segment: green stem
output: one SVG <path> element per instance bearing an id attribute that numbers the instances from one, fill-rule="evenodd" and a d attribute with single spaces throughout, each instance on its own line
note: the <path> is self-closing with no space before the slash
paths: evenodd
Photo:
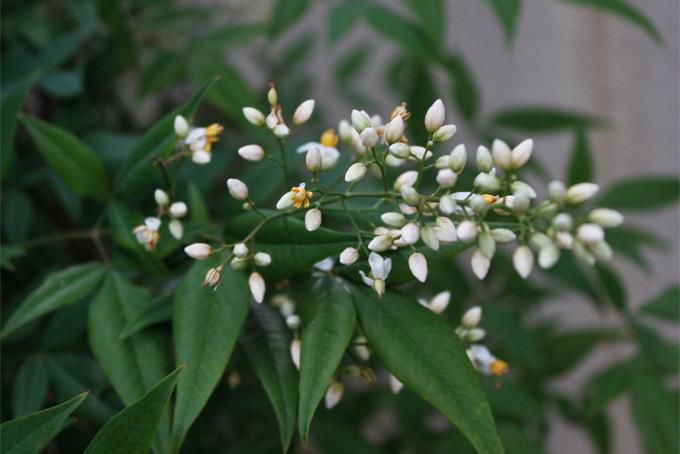
<path id="1" fill-rule="evenodd" d="M 281 163 L 287 187 L 289 188 L 292 187 L 288 169 L 285 146 L 282 139 L 278 139 L 279 146 L 281 157 Z"/>

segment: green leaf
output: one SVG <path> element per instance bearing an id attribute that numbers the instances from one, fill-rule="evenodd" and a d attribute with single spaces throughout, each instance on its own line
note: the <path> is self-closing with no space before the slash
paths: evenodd
<path id="1" fill-rule="evenodd" d="M 120 167 L 115 180 L 115 193 L 128 196 L 135 195 L 144 190 L 154 176 L 155 171 L 153 161 L 156 158 L 167 156 L 173 149 L 178 139 L 174 131 L 174 119 L 176 115 L 182 115 L 191 120 L 203 98 L 214 82 L 213 80 L 204 85 L 193 98 L 179 108 L 167 115 L 145 134 L 125 161 Z"/>
<path id="2" fill-rule="evenodd" d="M 151 304 L 131 319 L 131 320 L 125 327 L 123 331 L 120 335 L 120 339 L 125 339 L 147 327 L 171 320 L 173 308 L 174 306 L 172 298 L 166 297 L 157 302 Z"/>
<path id="3" fill-rule="evenodd" d="M 505 109 L 497 112 L 489 119 L 493 126 L 511 129 L 523 133 L 544 134 L 559 132 L 576 128 L 582 128 L 597 127 L 602 125 L 602 121 L 599 119 L 586 114 L 550 107 L 529 106 Z"/>
<path id="4" fill-rule="evenodd" d="M 484 384 L 484 389 L 489 400 L 494 413 L 499 419 L 510 419 L 520 421 L 528 424 L 541 423 L 545 423 L 546 419 L 545 411 L 537 398 L 516 384 L 511 382 L 505 382 L 499 387 L 487 380 Z"/>
<path id="5" fill-rule="evenodd" d="M 72 97 L 83 92 L 83 78 L 81 70 L 51 70 L 43 75 L 38 82 L 41 88 L 56 97 L 61 97 L 65 98 Z"/>
<path id="6" fill-rule="evenodd" d="M 504 32 L 507 43 L 513 43 L 516 33 L 517 23 L 520 16 L 521 4 L 521 0 L 487 0 L 488 4 L 495 14 Z"/>
<path id="7" fill-rule="evenodd" d="M 497 338 L 502 339 L 513 339 L 513 342 L 504 343 L 503 347 L 508 356 L 507 359 L 511 363 L 517 363 L 522 365 L 533 371 L 540 370 L 542 363 L 538 342 L 526 328 L 519 318 L 509 310 L 493 303 L 489 302 L 483 304 L 483 314 L 485 328 Z"/>
<path id="8" fill-rule="evenodd" d="M 202 35 L 193 40 L 193 45 L 202 48 L 214 48 L 223 51 L 232 46 L 237 45 L 242 45 L 264 34 L 267 29 L 266 25 L 261 23 L 237 23 L 218 27 L 210 28 Z"/>
<path id="9" fill-rule="evenodd" d="M 428 32 L 434 42 L 443 42 L 445 38 L 444 33 L 444 24 L 446 17 L 445 4 L 443 0 L 402 0 L 420 20 L 424 29 Z"/>
<path id="10" fill-rule="evenodd" d="M 593 377 L 587 384 L 584 391 L 585 411 L 587 415 L 594 415 L 606 409 L 607 404 L 621 395 L 629 388 L 631 373 L 634 371 L 632 363 L 620 363 L 612 366 Z"/>
<path id="11" fill-rule="evenodd" d="M 569 159 L 566 181 L 568 185 L 584 182 L 590 182 L 594 181 L 594 161 L 588 139 L 586 130 L 579 128 L 574 133 L 574 142 Z"/>
<path id="12" fill-rule="evenodd" d="M 461 56 L 457 55 L 451 55 L 446 59 L 445 66 L 450 76 L 453 80 L 453 96 L 459 111 L 464 118 L 469 121 L 475 117 L 479 109 L 480 101 L 480 95 L 475 80 L 474 76 L 467 64 Z"/>
<path id="13" fill-rule="evenodd" d="M 15 244 L 23 243 L 29 235 L 33 224 L 34 212 L 30 199 L 26 193 L 22 191 L 9 189 L 11 190 L 3 190 L 2 220 L 3 228 L 3 233 L 8 242 Z"/>
<path id="14" fill-rule="evenodd" d="M 595 270 L 599 276 L 601 284 L 604 289 L 608 299 L 619 311 L 624 311 L 626 308 L 626 300 L 627 300 L 625 288 L 619 277 L 612 269 L 601 263 L 595 265 Z"/>
<path id="15" fill-rule="evenodd" d="M 641 313 L 652 316 L 671 321 L 680 322 L 680 287 L 676 286 L 673 286 L 646 303 L 639 309 Z"/>
<path id="16" fill-rule="evenodd" d="M 355 3 L 340 3 L 334 6 L 328 13 L 328 30 L 329 40 L 332 45 L 335 45 L 341 38 L 349 33 L 361 15 L 361 8 L 362 4 L 354 2 Z"/>
<path id="17" fill-rule="evenodd" d="M 96 153 L 84 144 L 75 136 L 67 131 L 38 119 L 34 117 L 21 115 L 20 119 L 27 129 L 38 149 L 49 165 L 59 176 L 75 193 L 90 197 L 102 202 L 106 201 L 109 197 L 108 178 L 103 163 Z"/>
<path id="18" fill-rule="evenodd" d="M 49 380 L 44 358 L 40 356 L 32 356 L 25 361 L 20 368 L 13 383 L 12 398 L 12 413 L 15 418 L 40 410 L 46 397 Z"/>
<path id="19" fill-rule="evenodd" d="M 69 400 L 57 406 L 0 424 L 0 450 L 5 454 L 13 454 L 34 453 L 42 451 L 51 438 L 58 433 L 70 414 L 77 408 L 87 396 L 87 392 L 76 396 Z"/>
<path id="20" fill-rule="evenodd" d="M 401 381 L 440 411 L 465 435 L 479 453 L 498 453 L 503 452 L 488 402 L 480 386 L 477 376 L 460 341 L 451 328 L 440 318 L 411 298 L 390 292 L 380 299 L 369 288 L 355 288 L 355 304 L 361 325 L 372 348 L 384 366 Z"/>
<path id="21" fill-rule="evenodd" d="M 186 62 L 183 57 L 172 52 L 158 52 L 148 64 L 142 70 L 139 83 L 139 94 L 142 99 L 150 95 L 168 88 L 173 85 L 176 85 L 181 78 L 185 75 L 186 69 Z"/>
<path id="22" fill-rule="evenodd" d="M 378 6 L 374 6 L 366 9 L 364 18 L 365 17 L 369 24 L 374 30 L 399 46 L 403 51 L 431 59 L 439 59 L 438 48 L 435 42 L 431 39 L 423 27 L 387 9 Z"/>
<path id="23" fill-rule="evenodd" d="M 641 11 L 629 3 L 623 0 L 562 0 L 563 2 L 590 7 L 596 9 L 618 16 L 631 22 L 639 26 L 652 38 L 660 44 L 662 40 L 662 36 L 658 30 L 648 17 L 644 15 Z"/>
<path id="24" fill-rule="evenodd" d="M 186 363 L 188 367 L 178 384 L 178 388 L 174 414 L 171 448 L 172 453 L 178 453 L 189 428 L 201 411 L 222 376 L 246 316 L 250 297 L 245 276 L 227 267 L 223 269 L 221 286 L 215 291 L 201 285 L 208 269 L 219 264 L 217 260 L 208 260 L 195 263 L 189 270 L 175 294 L 175 309 L 173 317 L 173 338 L 178 364 Z"/>
<path id="25" fill-rule="evenodd" d="M 304 441 L 307 440 L 311 423 L 316 409 L 330 384 L 354 332 L 356 321 L 356 313 L 350 289 L 338 278 L 325 277 L 317 280 L 312 287 L 301 294 L 303 327 L 301 343 L 299 421 L 299 431 Z"/>
<path id="26" fill-rule="evenodd" d="M 582 329 L 559 332 L 554 332 L 554 328 L 546 338 L 541 340 L 539 344 L 543 352 L 543 361 L 544 369 L 543 371 L 546 376 L 558 375 L 575 366 L 600 343 L 609 342 L 620 339 L 620 335 L 617 331 L 604 330 L 597 328 L 582 328 Z"/>
<path id="27" fill-rule="evenodd" d="M 35 73 L 19 81 L 7 88 L 3 87 L 2 94 L 0 100 L 0 151 L 1 155 L 0 162 L 0 180 L 4 178 L 10 166 L 14 151 L 14 140 L 16 128 L 16 123 L 17 113 L 23 105 L 28 92 L 39 74 Z"/>
<path id="28" fill-rule="evenodd" d="M 272 38 L 281 34 L 298 21 L 304 14 L 309 4 L 308 0 L 276 0 L 273 6 L 270 19 L 270 24 L 269 33 Z"/>
<path id="29" fill-rule="evenodd" d="M 633 332 L 637 340 L 642 359 L 647 363 L 657 366 L 658 370 L 674 373 L 676 373 L 680 367 L 680 358 L 677 344 L 672 345 L 664 340 L 656 330 L 637 322 L 632 323 Z"/>
<path id="30" fill-rule="evenodd" d="M 640 431 L 647 450 L 650 454 L 669 454 L 678 452 L 678 417 L 677 408 L 672 407 L 674 400 L 670 398 L 670 394 L 666 391 L 658 380 L 648 375 L 639 374 L 632 377 L 632 412 L 633 418 Z"/>
<path id="31" fill-rule="evenodd" d="M 254 304 L 239 340 L 249 359 L 272 404 L 279 424 L 281 441 L 284 452 L 288 450 L 293 437 L 295 425 L 296 407 L 298 399 L 298 385 L 297 372 L 290 356 L 290 344 L 291 340 L 290 331 L 285 324 L 282 317 L 275 311 L 267 306 L 259 304 Z"/>
<path id="32" fill-rule="evenodd" d="M 33 291 L 19 306 L 11 315 L 4 325 L 1 337 L 5 337 L 26 324 L 44 315 L 62 307 L 77 302 L 86 297 L 96 290 L 105 274 L 106 269 L 100 262 L 96 262 L 74 266 L 48 276 L 40 287 Z"/>
<path id="33" fill-rule="evenodd" d="M 331 230 L 322 227 L 313 232 L 309 232 L 305 229 L 303 221 L 290 217 L 276 219 L 265 224 L 257 233 L 255 237 L 257 250 L 269 253 L 272 257 L 272 262 L 270 266 L 262 270 L 262 274 L 272 279 L 278 279 L 301 273 L 306 271 L 319 261 L 327 257 L 337 255 L 346 247 L 356 245 L 356 236 Z M 252 231 L 263 219 L 255 213 L 250 212 L 233 219 L 225 228 L 225 236 L 240 241 Z"/>
<path id="34" fill-rule="evenodd" d="M 655 248 L 662 251 L 665 242 L 648 231 L 631 226 L 623 226 L 607 231 L 607 241 L 615 251 L 631 260 L 644 270 L 649 271 L 650 267 L 648 261 L 643 252 L 647 248 Z"/>
<path id="35" fill-rule="evenodd" d="M 178 375 L 185 367 L 181 366 L 163 379 L 141 398 L 113 417 L 96 435 L 85 450 L 86 454 L 107 454 L 114 452 L 137 454 L 147 454 L 150 450 L 154 436 L 161 422 L 170 398 L 177 382 Z"/>
<path id="36" fill-rule="evenodd" d="M 190 219 L 198 224 L 209 225 L 210 223 L 210 216 L 209 211 L 202 194 L 194 183 L 189 183 L 188 187 L 189 207 Z"/>
<path id="37" fill-rule="evenodd" d="M 597 202 L 600 206 L 627 211 L 648 211 L 667 207 L 668 206 L 677 203 L 680 195 L 680 180 L 678 176 L 672 176 L 657 176 L 641 177 L 625 180 L 614 184 L 608 188 Z"/>

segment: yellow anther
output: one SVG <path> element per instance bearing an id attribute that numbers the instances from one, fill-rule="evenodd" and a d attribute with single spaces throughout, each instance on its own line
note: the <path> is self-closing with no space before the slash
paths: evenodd
<path id="1" fill-rule="evenodd" d="M 297 208 L 304 206 L 306 209 L 310 204 L 310 200 L 313 196 L 313 192 L 307 191 L 303 185 L 297 187 L 293 187 L 291 190 L 292 194 L 291 197 L 294 202 L 294 207 Z"/>
<path id="2" fill-rule="evenodd" d="M 508 372 L 508 364 L 504 361 L 496 359 L 490 366 L 490 369 L 493 374 L 497 376 L 502 376 L 507 374 Z"/>
<path id="3" fill-rule="evenodd" d="M 331 127 L 323 132 L 320 139 L 320 143 L 325 146 L 334 148 L 338 145 L 339 137 Z"/>
<path id="4" fill-rule="evenodd" d="M 488 204 L 492 204 L 493 203 L 498 199 L 497 196 L 496 196 L 489 194 L 483 194 L 482 197 L 484 201 Z"/>

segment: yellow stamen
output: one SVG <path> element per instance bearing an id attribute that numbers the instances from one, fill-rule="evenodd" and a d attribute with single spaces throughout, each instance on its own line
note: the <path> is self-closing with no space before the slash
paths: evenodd
<path id="1" fill-rule="evenodd" d="M 307 190 L 303 187 L 294 187 L 290 190 L 292 191 L 291 197 L 294 203 L 294 207 L 297 208 L 303 206 L 306 208 L 310 205 L 310 200 L 313 196 L 313 192 Z"/>
<path id="2" fill-rule="evenodd" d="M 410 118 L 411 114 L 407 109 L 407 103 L 403 102 L 393 110 L 390 115 L 390 119 L 394 119 L 397 115 L 400 115 L 404 121 L 408 120 Z"/>
<path id="3" fill-rule="evenodd" d="M 490 365 L 490 369 L 493 374 L 497 376 L 502 376 L 507 374 L 508 372 L 508 364 L 504 361 L 500 360 L 496 360 Z"/>
<path id="4" fill-rule="evenodd" d="M 321 134 L 320 143 L 325 146 L 334 148 L 338 145 L 339 137 L 331 127 Z"/>
<path id="5" fill-rule="evenodd" d="M 207 140 L 210 142 L 214 142 L 218 140 L 218 135 L 224 130 L 223 126 L 217 123 L 213 123 L 207 127 L 205 132 Z"/>
<path id="6" fill-rule="evenodd" d="M 483 194 L 482 197 L 484 201 L 488 204 L 490 204 L 494 203 L 497 199 L 497 197 L 493 195 L 489 194 Z"/>

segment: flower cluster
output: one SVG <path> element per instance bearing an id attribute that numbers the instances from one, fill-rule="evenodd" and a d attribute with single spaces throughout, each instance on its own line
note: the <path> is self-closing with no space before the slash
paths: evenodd
<path id="1" fill-rule="evenodd" d="M 157 211 L 156 216 L 147 217 L 143 224 L 139 225 L 133 229 L 137 241 L 150 251 L 154 251 L 160 239 L 160 235 L 159 230 L 162 223 L 162 218 L 166 216 L 170 219 L 168 226 L 169 231 L 175 239 L 180 240 L 183 236 L 184 229 L 181 220 L 187 213 L 187 206 L 184 202 L 178 201 L 170 203 L 170 198 L 166 192 L 160 189 L 156 189 L 154 193 L 154 197 L 157 204 Z"/>

